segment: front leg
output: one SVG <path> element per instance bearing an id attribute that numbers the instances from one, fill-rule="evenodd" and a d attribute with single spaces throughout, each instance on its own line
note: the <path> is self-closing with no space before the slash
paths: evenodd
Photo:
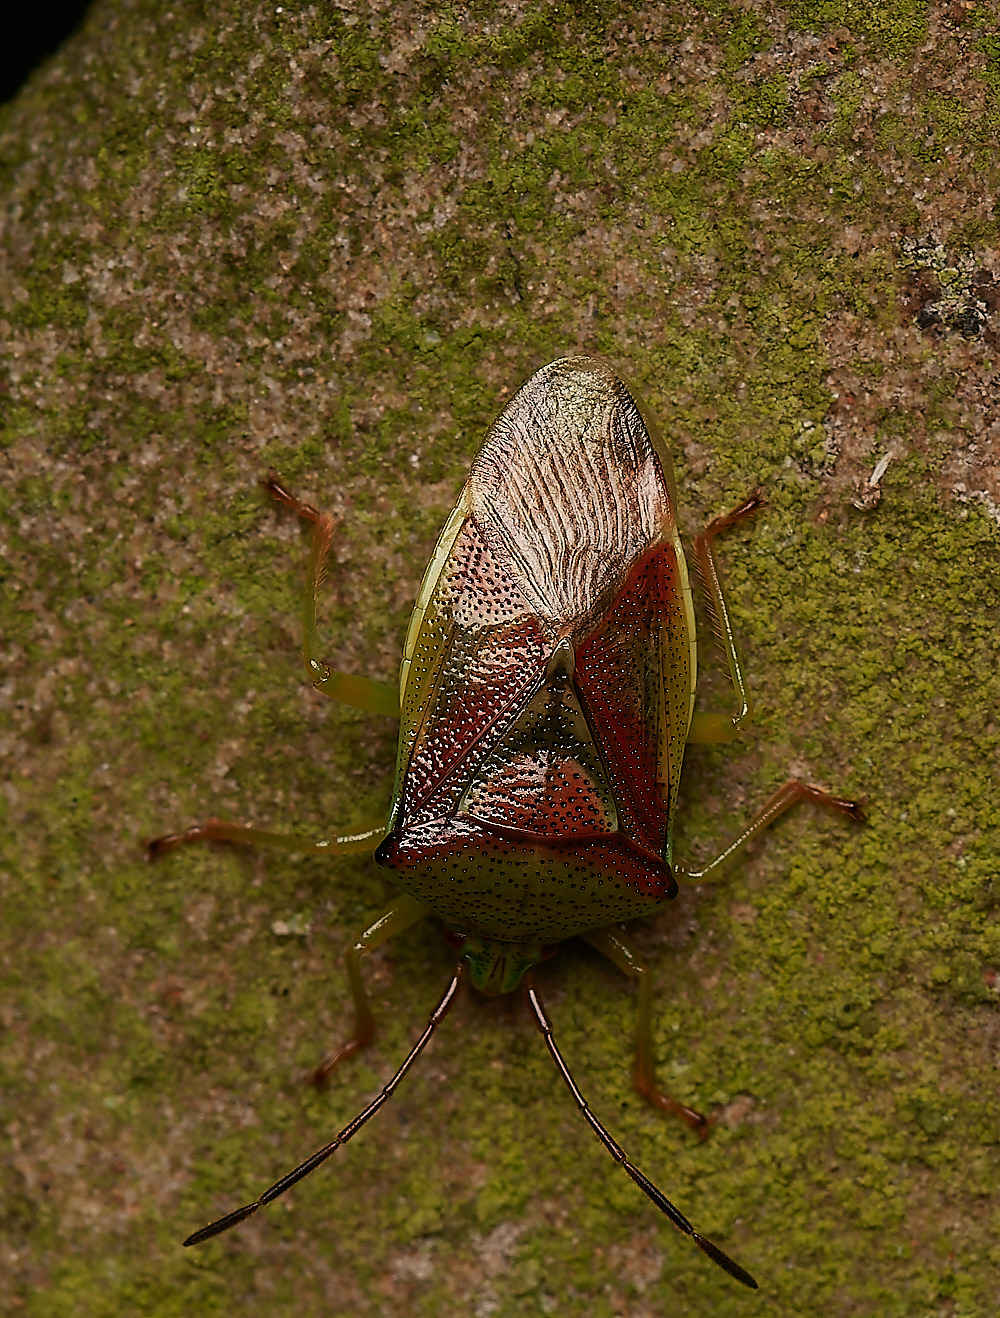
<path id="1" fill-rule="evenodd" d="M 349 942 L 344 954 L 345 967 L 353 999 L 355 1015 L 354 1026 L 350 1037 L 319 1065 L 312 1076 L 313 1083 L 322 1088 L 335 1067 L 369 1045 L 375 1034 L 375 1022 L 369 998 L 361 974 L 360 963 L 363 956 L 388 939 L 402 932 L 429 914 L 427 907 L 407 894 L 401 893 L 372 923 Z"/>
<path id="2" fill-rule="evenodd" d="M 581 935 L 584 940 L 609 959 L 625 973 L 638 980 L 639 996 L 633 1074 L 633 1085 L 647 1101 L 664 1112 L 680 1117 L 704 1139 L 708 1129 L 708 1121 L 704 1116 L 660 1090 L 656 1081 L 652 1021 L 653 985 L 651 971 L 639 959 L 618 928 L 610 926 Z"/>

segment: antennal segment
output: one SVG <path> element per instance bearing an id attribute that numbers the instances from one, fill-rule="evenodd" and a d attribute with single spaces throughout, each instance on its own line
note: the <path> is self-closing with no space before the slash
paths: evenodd
<path id="1" fill-rule="evenodd" d="M 424 1049 L 437 1027 L 452 1007 L 464 978 L 464 962 L 460 962 L 442 997 L 430 1015 L 427 1026 L 397 1071 L 374 1100 L 335 1136 L 333 1140 L 271 1186 L 255 1201 L 242 1207 L 195 1232 L 183 1242 L 185 1247 L 199 1244 L 239 1224 L 287 1191 L 327 1160 L 336 1150 L 349 1141 L 392 1095 L 405 1075 Z"/>
<path id="2" fill-rule="evenodd" d="M 690 1237 L 709 1258 L 736 1280 L 751 1289 L 758 1290 L 758 1284 L 753 1277 L 712 1242 L 695 1231 L 691 1223 L 651 1181 L 628 1158 L 625 1152 L 589 1108 L 569 1070 L 554 1039 L 553 1028 L 530 975 L 526 975 L 524 981 L 526 995 L 537 1025 L 558 1071 L 585 1119 L 613 1159 L 620 1164 L 634 1182 L 679 1231 Z"/>

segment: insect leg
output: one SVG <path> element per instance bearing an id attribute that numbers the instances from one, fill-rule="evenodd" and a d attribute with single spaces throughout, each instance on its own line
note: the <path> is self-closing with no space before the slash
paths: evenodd
<path id="1" fill-rule="evenodd" d="M 306 585 L 303 598 L 303 656 L 310 678 L 317 690 L 333 699 L 368 712 L 399 717 L 398 691 L 395 686 L 357 675 L 340 672 L 329 667 L 322 658 L 317 621 L 317 601 L 326 573 L 333 537 L 335 522 L 329 514 L 322 513 L 287 490 L 275 471 L 271 470 L 262 485 L 275 501 L 290 509 L 314 525 Z"/>
<path id="2" fill-rule="evenodd" d="M 230 821 L 211 818 L 181 832 L 169 834 L 150 840 L 146 845 L 148 859 L 153 860 L 179 847 L 198 842 L 226 842 L 241 846 L 336 855 L 344 855 L 369 852 L 385 834 L 385 825 L 380 825 L 357 833 L 322 839 L 309 839 L 255 828 Z"/>
<path id="3" fill-rule="evenodd" d="M 723 516 L 714 519 L 693 543 L 700 576 L 707 594 L 715 632 L 726 656 L 733 687 L 740 706 L 736 715 L 694 711 L 687 741 L 699 743 L 715 743 L 733 740 L 753 718 L 753 705 L 746 687 L 742 662 L 736 643 L 714 551 L 713 541 L 720 533 L 755 513 L 765 505 L 763 491 L 759 486 L 739 505 Z"/>
<path id="4" fill-rule="evenodd" d="M 633 1083 L 638 1092 L 650 1103 L 664 1112 L 678 1116 L 704 1138 L 708 1131 L 708 1121 L 701 1114 L 658 1089 L 655 1071 L 652 1020 L 653 984 L 651 971 L 637 957 L 633 948 L 627 943 L 619 929 L 609 926 L 581 935 L 585 940 L 626 974 L 637 979 L 639 997 L 633 1070 Z"/>
<path id="5" fill-rule="evenodd" d="M 325 1146 L 266 1190 L 259 1199 L 232 1212 L 190 1235 L 183 1243 L 185 1247 L 199 1244 L 243 1222 L 290 1189 L 324 1162 L 340 1147 L 348 1142 L 391 1096 L 452 1006 L 462 983 L 464 968 L 460 962 L 442 997 L 430 1016 L 424 1031 L 399 1068 L 377 1097 Z"/>
<path id="6" fill-rule="evenodd" d="M 699 869 L 689 869 L 678 864 L 673 865 L 674 877 L 683 882 L 698 883 L 714 879 L 753 838 L 799 801 L 811 801 L 861 822 L 865 820 L 866 799 L 856 800 L 839 798 L 793 778 L 772 794 L 739 835 L 716 857 Z"/>
<path id="7" fill-rule="evenodd" d="M 557 1069 L 583 1116 L 610 1155 L 680 1232 L 690 1237 L 707 1256 L 731 1276 L 749 1288 L 759 1289 L 753 1277 L 709 1240 L 695 1231 L 691 1223 L 661 1191 L 630 1161 L 622 1148 L 589 1108 L 569 1070 L 554 1039 L 552 1027 L 529 972 L 524 978 L 525 992 L 537 1026 L 542 1034 Z"/>
<path id="8" fill-rule="evenodd" d="M 345 967 L 353 999 L 355 1014 L 352 1035 L 318 1066 L 312 1077 L 313 1083 L 320 1087 L 324 1086 L 330 1074 L 336 1066 L 370 1044 L 375 1034 L 375 1023 L 368 995 L 362 978 L 360 964 L 362 957 L 388 939 L 402 932 L 429 914 L 428 908 L 408 894 L 401 893 L 372 923 L 349 942 L 344 954 Z"/>

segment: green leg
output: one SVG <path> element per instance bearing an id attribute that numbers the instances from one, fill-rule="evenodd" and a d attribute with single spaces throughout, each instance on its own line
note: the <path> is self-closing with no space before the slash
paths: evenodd
<path id="1" fill-rule="evenodd" d="M 735 715 L 696 711 L 693 715 L 687 741 L 697 743 L 718 743 L 733 740 L 753 718 L 753 706 L 746 687 L 742 662 L 737 648 L 712 543 L 718 534 L 757 512 L 765 503 L 762 490 L 758 487 L 737 507 L 724 516 L 714 519 L 695 540 L 693 545 L 700 575 L 708 598 L 714 629 L 725 653 L 735 694 L 739 702 L 739 709 Z"/>
<path id="2" fill-rule="evenodd" d="M 400 894 L 374 921 L 348 944 L 344 954 L 345 966 L 354 1004 L 355 1017 L 353 1031 L 350 1037 L 316 1069 L 312 1082 L 322 1087 L 336 1066 L 370 1044 L 375 1034 L 375 1023 L 369 999 L 361 974 L 360 964 L 362 956 L 390 938 L 402 932 L 430 914 L 427 907 L 407 894 Z"/>
<path id="3" fill-rule="evenodd" d="M 299 499 L 282 485 L 276 473 L 272 470 L 263 485 L 275 500 L 312 523 L 314 528 L 304 603 L 304 633 L 303 652 L 307 668 L 316 688 L 334 699 L 369 712 L 399 716 L 398 694 L 395 687 L 366 678 L 332 670 L 320 659 L 316 612 L 317 597 L 324 578 L 333 536 L 334 523 L 332 518 Z M 385 836 L 385 826 L 376 826 L 353 834 L 321 839 L 308 839 L 251 828 L 229 821 L 214 818 L 180 832 L 153 839 L 146 846 L 151 860 L 183 845 L 203 841 L 221 841 L 243 846 L 339 855 L 370 851 Z"/>
<path id="4" fill-rule="evenodd" d="M 385 825 L 380 825 L 357 833 L 316 840 L 262 830 L 219 819 L 211 818 L 180 833 L 169 834 L 147 842 L 147 853 L 151 861 L 179 847 L 198 842 L 225 842 L 241 846 L 335 855 L 343 855 L 370 852 L 385 835 Z"/>
<path id="5" fill-rule="evenodd" d="M 313 533 L 306 587 L 303 600 L 303 655 L 310 678 L 317 690 L 333 699 L 368 712 L 399 717 L 399 693 L 395 686 L 359 676 L 333 670 L 322 660 L 317 621 L 317 601 L 325 576 L 333 539 L 334 521 L 330 515 L 322 513 L 287 490 L 281 483 L 277 473 L 272 470 L 263 485 L 275 500 L 313 524 Z"/>
<path id="6" fill-rule="evenodd" d="M 758 834 L 799 801 L 810 801 L 848 816 L 861 823 L 865 818 L 865 800 L 853 800 L 838 798 L 798 780 L 789 780 L 767 800 L 736 839 L 700 870 L 692 870 L 680 865 L 673 865 L 673 873 L 678 880 L 689 883 L 701 883 L 718 877 L 732 859 Z"/>
<path id="7" fill-rule="evenodd" d="M 635 1040 L 636 1045 L 633 1069 L 633 1082 L 636 1089 L 652 1105 L 669 1114 L 678 1116 L 704 1137 L 708 1130 L 708 1122 L 702 1115 L 671 1097 L 658 1088 L 655 1071 L 652 1025 L 652 1009 L 653 989 L 651 972 L 638 958 L 617 927 L 610 926 L 584 934 L 583 938 L 624 972 L 638 980 L 639 1006 Z"/>

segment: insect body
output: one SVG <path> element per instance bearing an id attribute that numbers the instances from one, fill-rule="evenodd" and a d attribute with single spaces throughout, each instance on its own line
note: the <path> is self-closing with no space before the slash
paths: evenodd
<path id="1" fill-rule="evenodd" d="M 644 913 L 677 893 L 670 861 L 670 818 L 693 701 L 692 608 L 664 460 L 624 386 L 603 364 L 589 359 L 571 359 L 544 367 L 524 387 L 489 431 L 418 596 L 403 661 L 399 763 L 389 832 L 375 856 L 387 876 L 469 937 L 472 980 L 479 989 L 502 992 L 513 988 L 544 946 Z"/>
<path id="2" fill-rule="evenodd" d="M 754 1278 L 701 1235 L 634 1164 L 586 1105 L 555 1043 L 530 969 L 565 939 L 580 935 L 640 982 L 635 1083 L 649 1100 L 705 1133 L 705 1119 L 658 1090 L 652 1063 L 651 978 L 625 940 L 619 922 L 648 913 L 677 894 L 679 878 L 696 882 L 712 877 L 748 840 L 799 799 L 808 799 L 860 819 L 863 807 L 793 780 L 773 795 L 738 838 L 703 869 L 689 872 L 673 861 L 671 827 L 686 742 L 732 740 L 752 716 L 712 547 L 716 535 L 763 506 L 760 490 L 696 538 L 695 550 L 739 704 L 732 715 L 694 712 L 696 653 L 691 589 L 676 522 L 676 495 L 670 460 L 659 434 L 618 376 L 600 359 L 578 356 L 554 361 L 530 378 L 491 426 L 424 576 L 407 633 L 398 690 L 329 670 L 320 657 L 315 606 L 333 534 L 333 521 L 291 495 L 273 473 L 267 485 L 273 496 L 315 524 L 305 611 L 305 659 L 314 683 L 334 697 L 374 712 L 399 713 L 401 725 L 393 802 L 388 825 L 354 836 L 314 842 L 286 838 L 216 820 L 151 844 L 153 854 L 202 838 L 341 853 L 377 845 L 374 860 L 401 893 L 349 946 L 345 959 L 356 1010 L 354 1035 L 322 1066 L 319 1076 L 372 1040 L 374 1023 L 358 965 L 364 952 L 432 912 L 444 921 L 448 942 L 462 953 L 458 969 L 417 1044 L 379 1097 L 323 1149 L 250 1203 L 189 1237 L 196 1244 L 242 1221 L 296 1183 L 347 1141 L 390 1096 L 452 1003 L 464 975 L 485 994 L 503 993 L 523 985 L 536 1023 L 571 1095 L 610 1154 L 676 1227 L 737 1280 L 756 1288 Z"/>

